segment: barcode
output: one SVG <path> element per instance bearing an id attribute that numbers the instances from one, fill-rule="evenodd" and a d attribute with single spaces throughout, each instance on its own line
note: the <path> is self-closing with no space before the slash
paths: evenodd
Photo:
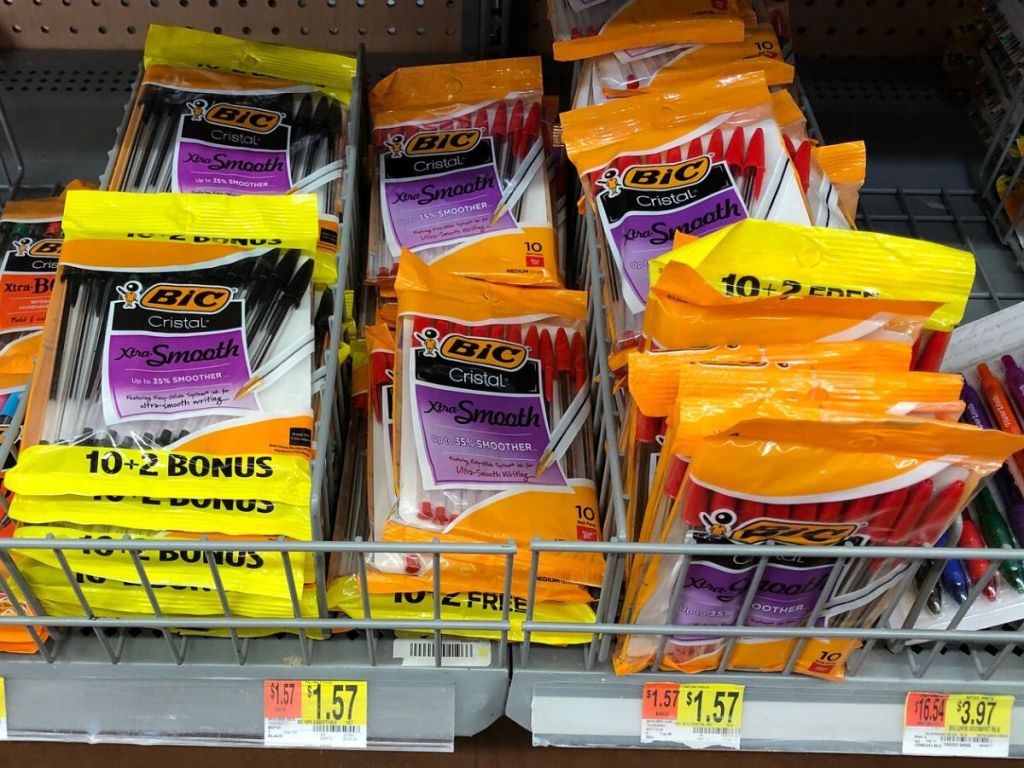
<path id="1" fill-rule="evenodd" d="M 986 735 L 978 736 L 974 736 L 951 734 L 944 733 L 940 735 L 940 740 L 944 743 L 953 745 L 960 744 L 987 743 L 991 742 L 991 736 Z"/>
<path id="2" fill-rule="evenodd" d="M 356 725 L 347 725 L 329 724 L 315 723 L 310 726 L 311 730 L 316 733 L 349 733 L 356 734 L 362 731 L 363 727 Z"/>
<path id="3" fill-rule="evenodd" d="M 698 726 L 692 728 L 692 733 L 700 735 L 709 735 L 734 736 L 741 734 L 739 729 Z"/>
<path id="4" fill-rule="evenodd" d="M 441 653 L 443 658 L 461 659 L 466 658 L 475 658 L 475 647 L 472 643 L 454 642 L 441 642 Z M 431 641 L 411 641 L 408 653 L 409 658 L 435 658 L 435 643 Z"/>

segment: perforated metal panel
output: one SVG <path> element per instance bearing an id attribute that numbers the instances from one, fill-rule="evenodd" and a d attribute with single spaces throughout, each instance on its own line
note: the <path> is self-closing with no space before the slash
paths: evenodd
<path id="1" fill-rule="evenodd" d="M 933 56 L 941 53 L 947 33 L 953 21 L 965 16 L 977 3 L 970 0 L 791 0 L 791 18 L 795 33 L 796 53 L 802 56 Z"/>
<path id="2" fill-rule="evenodd" d="M 93 49 L 141 49 L 149 23 L 183 25 L 240 37 L 302 45 L 336 51 L 354 51 L 360 42 L 375 52 L 419 52 L 450 55 L 479 49 L 480 9 L 484 4 L 468 0 L 0 0 L 0 48 Z"/>

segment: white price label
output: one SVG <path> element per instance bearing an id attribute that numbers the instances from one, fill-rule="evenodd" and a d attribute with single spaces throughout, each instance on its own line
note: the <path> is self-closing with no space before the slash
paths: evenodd
<path id="1" fill-rule="evenodd" d="M 491 644 L 486 641 L 458 641 L 443 639 L 441 643 L 441 667 L 489 667 L 491 660 Z M 401 660 L 402 666 L 435 667 L 435 642 L 431 639 L 395 639 L 393 647 L 393 658 Z"/>
<path id="2" fill-rule="evenodd" d="M 367 683 L 363 681 L 264 681 L 264 743 L 269 746 L 333 748 L 365 748 L 367 744 Z"/>

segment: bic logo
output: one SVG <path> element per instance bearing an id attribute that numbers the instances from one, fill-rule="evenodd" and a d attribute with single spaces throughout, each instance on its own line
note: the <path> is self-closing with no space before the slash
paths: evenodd
<path id="1" fill-rule="evenodd" d="M 29 250 L 29 255 L 35 257 L 35 256 L 52 258 L 56 258 L 60 256 L 63 241 L 59 239 L 43 239 L 36 242 Z"/>
<path id="2" fill-rule="evenodd" d="M 404 152 L 408 156 L 459 153 L 468 151 L 474 148 L 481 138 L 481 130 L 477 128 L 427 132 L 417 133 L 405 142 Z"/>
<path id="3" fill-rule="evenodd" d="M 678 188 L 696 184 L 706 177 L 711 167 L 712 159 L 708 156 L 702 156 L 678 163 L 669 164 L 633 166 L 625 171 L 622 182 L 627 187 L 644 190 Z"/>
<path id="4" fill-rule="evenodd" d="M 141 293 L 141 286 L 133 281 L 117 288 L 124 301 L 126 308 L 133 308 L 136 302 L 144 308 L 171 312 L 216 313 L 223 309 L 232 298 L 232 290 L 219 286 L 164 284 L 156 284 Z"/>
<path id="5" fill-rule="evenodd" d="M 23 238 L 13 243 L 14 247 L 13 255 L 20 257 L 34 257 L 57 258 L 61 255 L 62 240 L 58 239 L 46 239 L 35 241 L 30 238 Z"/>
<path id="6" fill-rule="evenodd" d="M 852 524 L 820 523 L 759 519 L 744 524 L 732 531 L 731 537 L 736 543 L 755 544 L 771 541 L 787 544 L 811 546 L 828 546 L 838 544 L 852 536 L 859 526 Z"/>
<path id="7" fill-rule="evenodd" d="M 207 108 L 201 99 L 187 105 L 193 114 L 193 119 L 200 115 L 206 122 L 217 125 L 240 129 L 259 134 L 267 134 L 274 130 L 281 122 L 282 113 L 248 106 L 243 106 L 226 103 L 217 103 Z"/>
<path id="8" fill-rule="evenodd" d="M 520 368 L 527 360 L 528 350 L 521 345 L 492 339 L 483 339 L 455 334 L 448 334 L 441 343 L 440 354 L 444 357 L 455 361 L 479 364 L 510 371 Z"/>

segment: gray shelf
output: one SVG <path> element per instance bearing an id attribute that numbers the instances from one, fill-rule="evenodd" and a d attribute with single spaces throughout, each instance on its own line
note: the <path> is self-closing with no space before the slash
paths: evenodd
<path id="1" fill-rule="evenodd" d="M 314 643 L 310 665 L 302 665 L 297 639 L 272 637 L 252 640 L 246 665 L 237 664 L 229 640 L 190 637 L 187 663 L 179 667 L 169 661 L 164 638 L 147 634 L 130 638 L 121 662 L 112 666 L 95 638 L 79 632 L 61 644 L 56 662 L 49 664 L 39 656 L 0 655 L 0 677 L 5 678 L 9 739 L 153 744 L 158 743 L 259 746 L 263 737 L 263 680 L 364 680 L 368 682 L 368 747 L 387 750 L 452 751 L 454 737 L 476 735 L 502 715 L 508 684 L 508 670 L 504 665 L 470 669 L 402 667 L 392 656 L 392 640 L 378 640 L 376 665 L 370 664 L 363 638 L 341 638 Z"/>
<path id="2" fill-rule="evenodd" d="M 508 668 L 495 662 L 483 669 L 403 669 L 392 658 L 390 640 L 378 640 L 376 665 L 370 662 L 365 644 L 340 637 L 313 645 L 309 665 L 303 665 L 295 638 L 253 639 L 246 664 L 237 664 L 230 641 L 191 638 L 185 665 L 170 662 L 163 638 L 144 633 L 128 639 L 122 661 L 111 665 L 95 637 L 73 632 L 58 648 L 54 664 L 39 657 L 0 657 L 0 675 L 7 681 L 10 738 L 153 743 L 259 744 L 262 732 L 261 693 L 264 679 L 361 679 L 370 682 L 370 747 L 450 750 L 454 736 L 476 734 L 503 713 L 534 732 L 536 744 L 637 746 L 640 688 L 658 674 L 616 679 L 607 663 L 587 671 L 581 650 L 534 647 L 526 666 L 513 654 L 510 690 Z M 878 65 L 809 61 L 799 67 L 824 135 L 831 141 L 869 139 L 869 180 L 863 198 L 862 224 L 878 230 L 933 239 L 973 250 L 980 263 L 967 320 L 1024 300 L 1024 278 L 1011 253 L 996 240 L 972 177 L 981 153 L 963 107 L 943 85 L 941 71 L 915 68 L 893 60 Z M 1019 664 L 1004 664 L 997 683 L 980 681 L 972 657 L 949 650 L 923 680 L 912 677 L 905 657 L 875 648 L 858 676 L 842 684 L 775 675 L 727 675 L 720 680 L 748 685 L 744 746 L 751 749 L 868 752 L 899 752 L 900 709 L 907 690 L 994 691 L 1024 694 L 1024 673 Z M 0 52 L 0 93 L 26 162 L 25 192 L 41 194 L 74 177 L 95 178 L 103 170 L 139 60 L 132 52 Z M 1015 714 L 1013 754 L 1024 755 L 1024 709 Z M 376 60 L 377 72 L 388 62 Z"/>
<path id="3" fill-rule="evenodd" d="M 745 684 L 741 746 L 742 750 L 879 754 L 900 754 L 904 705 L 908 691 L 1015 694 L 1024 697 L 1024 671 L 1018 663 L 1003 665 L 997 682 L 978 680 L 974 660 L 965 653 L 951 649 L 924 679 L 913 678 L 904 657 L 879 650 L 872 652 L 857 676 L 840 683 L 776 674 L 730 674 L 687 677 L 687 681 Z M 598 747 L 640 747 L 641 692 L 645 682 L 681 681 L 676 675 L 648 673 L 617 678 L 607 664 L 589 671 L 584 668 L 582 654 L 574 661 L 558 649 L 531 648 L 528 668 L 520 668 L 513 657 L 515 671 L 506 712 L 511 719 L 533 732 L 535 746 Z M 1010 756 L 1024 756 L 1024 707 L 1014 707 Z"/>

